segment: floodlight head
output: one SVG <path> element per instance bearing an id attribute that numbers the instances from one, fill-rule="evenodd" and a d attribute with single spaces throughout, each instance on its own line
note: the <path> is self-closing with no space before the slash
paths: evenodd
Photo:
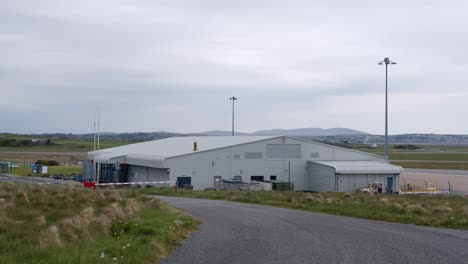
<path id="1" fill-rule="evenodd" d="M 383 62 L 379 62 L 378 65 L 383 65 Z"/>

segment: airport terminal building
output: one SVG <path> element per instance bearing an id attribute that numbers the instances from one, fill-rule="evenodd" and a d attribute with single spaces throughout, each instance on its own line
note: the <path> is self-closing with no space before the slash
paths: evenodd
<path id="1" fill-rule="evenodd" d="M 371 183 L 381 183 L 383 192 L 390 191 L 397 192 L 402 168 L 398 166 L 388 164 L 384 157 L 306 140 L 284 136 L 200 136 L 198 137 L 175 137 L 145 142 L 101 150 L 88 153 L 88 159 L 98 168 L 99 182 L 144 182 L 177 181 L 179 185 L 190 184 L 195 189 L 203 189 L 213 187 L 215 182 L 221 179 L 230 179 L 240 175 L 244 181 L 293 182 L 295 191 L 330 191 L 343 192 L 354 191 L 362 187 L 366 187 Z"/>

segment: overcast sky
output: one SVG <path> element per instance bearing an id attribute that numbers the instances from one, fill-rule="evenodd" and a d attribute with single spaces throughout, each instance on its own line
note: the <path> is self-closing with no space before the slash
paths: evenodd
<path id="1" fill-rule="evenodd" d="M 2 0 L 0 7 L 0 132 L 32 133 L 53 132 L 82 133 L 92 132 L 94 112 L 100 112 L 102 131 L 124 132 L 153 131 L 196 132 L 231 128 L 231 95 L 236 96 L 236 130 L 249 132 L 263 129 L 317 127 L 346 127 L 376 134 L 384 134 L 385 67 L 376 64 L 387 56 L 399 64 L 389 66 L 389 133 L 437 133 L 468 134 L 468 1 L 453 0 L 435 1 L 308 1 L 238 0 L 234 1 L 120 0 L 40 0 Z"/>

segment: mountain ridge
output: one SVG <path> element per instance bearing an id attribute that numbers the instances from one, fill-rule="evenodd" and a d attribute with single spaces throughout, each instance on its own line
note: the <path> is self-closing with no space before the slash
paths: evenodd
<path id="1" fill-rule="evenodd" d="M 296 136 L 321 136 L 344 135 L 371 135 L 365 132 L 351 129 L 347 128 L 331 128 L 327 129 L 319 128 L 308 128 L 286 129 L 280 129 L 276 128 L 278 129 L 261 130 L 249 133 L 250 132 L 235 132 L 235 135 L 241 136 L 244 135 L 273 135 Z M 222 136 L 231 135 L 233 131 L 219 130 L 213 130 L 211 131 L 205 131 L 197 133 L 198 134 L 213 136 Z"/>

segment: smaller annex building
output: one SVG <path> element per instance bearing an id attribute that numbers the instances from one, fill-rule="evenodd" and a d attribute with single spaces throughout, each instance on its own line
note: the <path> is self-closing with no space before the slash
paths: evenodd
<path id="1" fill-rule="evenodd" d="M 99 175 L 100 183 L 125 182 L 146 182 L 177 181 L 179 185 L 190 184 L 195 189 L 203 189 L 213 187 L 221 179 L 230 179 L 240 175 L 244 181 L 265 181 L 290 182 L 294 184 L 294 191 L 330 191 L 343 192 L 354 191 L 367 186 L 371 183 L 376 183 L 382 186 L 382 192 L 398 192 L 400 173 L 404 170 L 399 166 L 388 164 L 385 158 L 381 156 L 296 138 L 284 136 L 200 136 L 198 137 L 175 137 L 145 142 L 101 150 L 88 153 L 88 158 L 94 168 L 90 170 L 94 176 Z"/>

